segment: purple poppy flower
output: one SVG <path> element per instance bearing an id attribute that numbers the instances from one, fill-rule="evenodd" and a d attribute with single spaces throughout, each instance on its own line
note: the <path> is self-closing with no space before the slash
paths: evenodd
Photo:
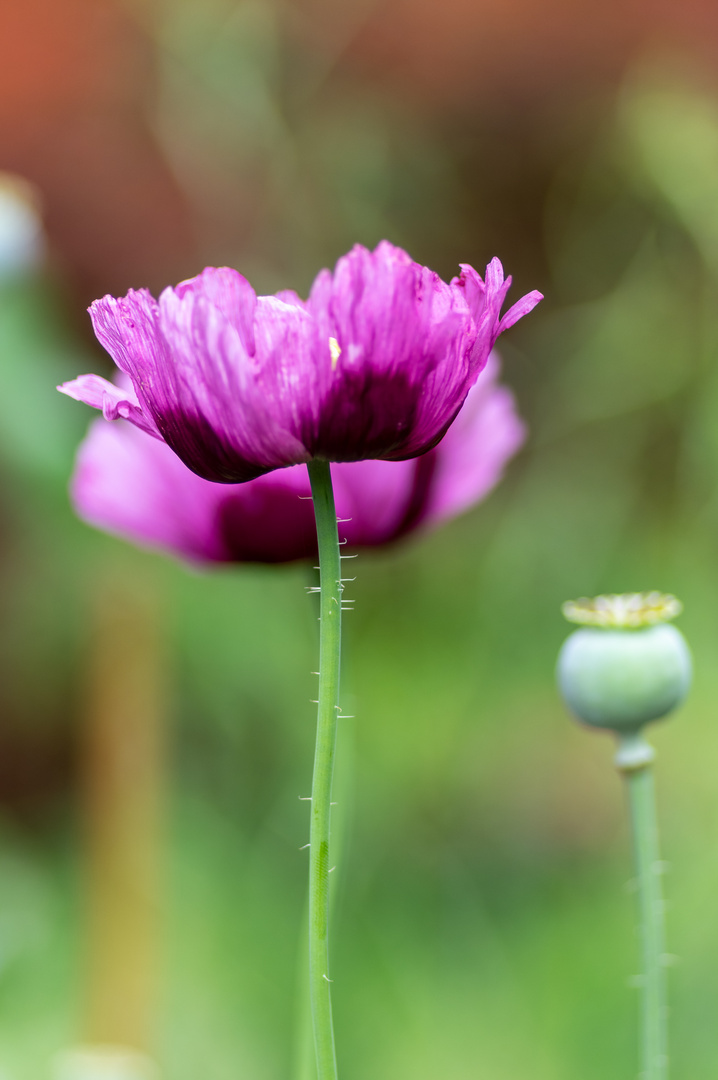
<path id="1" fill-rule="evenodd" d="M 242 483 L 274 470 L 320 457 L 337 463 L 373 459 L 400 461 L 425 453 L 441 440 L 483 368 L 498 335 L 536 305 L 541 294 L 529 293 L 501 318 L 500 310 L 510 284 L 496 258 L 487 269 L 485 283 L 469 265 L 449 284 L 385 241 L 373 253 L 358 245 L 338 262 L 333 275 L 325 270 L 318 274 L 306 303 L 291 292 L 260 298 L 236 270 L 208 268 L 197 277 L 165 290 L 156 302 L 146 290 L 131 291 L 121 300 L 106 296 L 90 308 L 96 335 L 132 383 L 131 392 L 90 374 L 63 385 L 61 391 L 102 410 L 106 419 L 123 418 L 169 445 L 188 467 L 208 481 Z"/>
<path id="2" fill-rule="evenodd" d="M 159 548 L 194 562 L 257 561 L 271 563 L 297 559 L 316 554 L 316 535 L 307 471 L 302 465 L 278 470 L 243 485 L 212 484 L 192 473 L 166 445 L 127 423 L 110 424 L 101 419 L 95 421 L 79 450 L 70 492 L 77 512 L 88 523 L 145 546 Z M 423 456 L 402 462 L 366 461 L 331 466 L 341 533 L 353 547 L 388 543 L 418 527 L 429 527 L 476 504 L 497 483 L 505 464 L 524 439 L 524 426 L 516 414 L 511 391 L 496 385 L 498 359 L 494 356 L 469 394 L 458 418 L 440 444 Z"/>

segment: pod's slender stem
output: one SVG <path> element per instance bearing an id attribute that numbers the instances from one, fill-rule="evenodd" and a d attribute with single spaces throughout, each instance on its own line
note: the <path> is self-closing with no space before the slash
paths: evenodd
<path id="1" fill-rule="evenodd" d="M 655 796 L 652 765 L 654 751 L 640 734 L 620 738 L 616 764 L 626 779 L 631 822 L 636 873 L 642 959 L 641 992 L 641 1080 L 668 1080 L 666 967 L 665 962 L 665 923 Z"/>
<path id="2" fill-rule="evenodd" d="M 320 653 L 317 732 L 312 791 L 309 860 L 309 961 L 310 995 L 318 1080 L 336 1080 L 337 1072 L 332 1019 L 328 940 L 329 904 L 329 861 L 331 798 L 336 740 L 340 665 L 341 629 L 341 569 L 336 516 L 329 462 L 316 459 L 308 463 L 317 530 L 320 572 Z"/>

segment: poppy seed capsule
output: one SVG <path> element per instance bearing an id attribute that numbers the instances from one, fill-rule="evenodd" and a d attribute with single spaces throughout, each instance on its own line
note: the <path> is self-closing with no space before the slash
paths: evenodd
<path id="1" fill-rule="evenodd" d="M 560 690 L 568 706 L 578 719 L 591 726 L 627 734 L 636 732 L 645 724 L 665 716 L 683 701 L 690 687 L 692 668 L 690 652 L 683 636 L 675 627 L 659 623 L 655 617 L 636 618 L 633 610 L 629 629 L 624 619 L 609 620 L 584 617 L 579 621 L 595 623 L 574 632 L 565 642 L 559 655 L 557 673 Z M 576 621 L 575 607 L 568 606 L 572 613 L 568 616 Z M 662 618 L 671 617 L 676 612 L 662 614 Z M 606 598 L 625 602 L 626 597 L 618 598 Z"/>

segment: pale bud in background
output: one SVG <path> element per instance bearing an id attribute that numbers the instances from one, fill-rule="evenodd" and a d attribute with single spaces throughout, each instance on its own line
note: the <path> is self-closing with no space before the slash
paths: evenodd
<path id="1" fill-rule="evenodd" d="M 44 261 L 45 245 L 40 210 L 40 201 L 36 190 L 30 183 L 10 173 L 0 172 L 0 281 L 39 268 Z"/>
<path id="2" fill-rule="evenodd" d="M 159 1080 L 159 1073 L 154 1063 L 146 1056 L 136 1051 L 121 1046 L 101 1045 L 76 1046 L 57 1055 L 53 1063 L 52 1080 Z"/>
<path id="3" fill-rule="evenodd" d="M 562 696 L 575 716 L 585 724 L 625 734 L 638 731 L 644 724 L 662 718 L 682 703 L 690 688 L 692 673 L 691 654 L 682 633 L 664 621 L 680 613 L 681 606 L 675 598 L 656 593 L 598 597 L 594 600 L 570 602 L 564 606 L 564 615 L 571 621 L 585 624 L 565 641 L 558 658 L 557 677 Z"/>

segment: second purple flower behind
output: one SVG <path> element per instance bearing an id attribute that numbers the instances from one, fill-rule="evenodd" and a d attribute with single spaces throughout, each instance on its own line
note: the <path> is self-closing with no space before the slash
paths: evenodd
<path id="1" fill-rule="evenodd" d="M 71 488 L 72 501 L 80 517 L 94 526 L 144 546 L 158 548 L 197 563 L 257 561 L 271 563 L 316 556 L 316 533 L 307 470 L 301 466 L 278 470 L 244 485 L 209 483 L 188 470 L 168 446 L 131 425 L 97 419 L 79 450 Z M 429 528 L 462 512 L 481 500 L 498 481 L 505 465 L 524 440 L 524 426 L 517 416 L 511 391 L 496 384 L 499 366 L 495 354 L 471 391 L 460 414 L 439 445 L 420 458 L 401 462 L 368 461 L 333 465 L 332 472 L 338 517 L 342 520 L 341 533 L 351 547 L 383 545 L 419 528 Z"/>

